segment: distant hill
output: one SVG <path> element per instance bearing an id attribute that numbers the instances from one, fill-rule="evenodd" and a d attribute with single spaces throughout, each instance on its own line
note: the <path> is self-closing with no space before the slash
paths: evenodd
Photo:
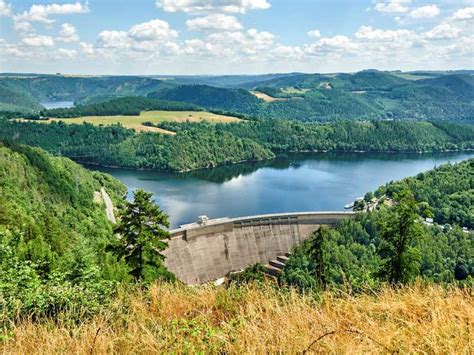
<path id="1" fill-rule="evenodd" d="M 405 119 L 428 120 L 462 120 L 470 122 L 474 120 L 474 106 L 472 101 L 474 92 L 473 76 L 469 74 L 442 75 L 426 79 L 410 80 L 391 73 L 371 70 L 350 74 L 335 74 L 331 75 L 315 74 L 295 74 L 245 83 L 241 89 L 216 88 L 203 85 L 182 85 L 168 91 L 148 94 L 152 97 L 157 97 L 168 100 L 188 102 L 197 104 L 206 108 L 230 110 L 252 116 L 264 118 L 283 118 L 307 121 L 325 121 L 337 119 Z M 285 99 L 265 102 L 257 100 L 244 90 L 258 90 L 272 97 Z"/>
<path id="2" fill-rule="evenodd" d="M 190 103 L 211 109 L 218 109 L 235 111 L 245 113 L 253 113 L 258 111 L 262 101 L 246 90 L 242 89 L 232 89 L 220 88 L 204 85 L 182 85 L 170 90 L 149 94 L 148 97 L 153 98 L 157 98 L 170 101 L 181 101 Z"/>
<path id="3" fill-rule="evenodd" d="M 21 88 L 17 88 L 13 85 L 9 85 L 0 81 L 0 111 L 13 111 L 36 110 L 42 108 L 38 101 L 34 98 L 26 91 L 22 90 Z"/>
<path id="4" fill-rule="evenodd" d="M 109 99 L 117 97 L 135 95 L 140 96 L 145 96 L 150 92 L 154 92 L 177 85 L 172 82 L 162 81 L 144 77 L 115 76 L 99 77 L 74 77 L 55 75 L 38 75 L 34 76 L 0 77 L 0 87 L 6 87 L 14 91 L 14 95 L 20 98 L 29 97 L 30 101 L 24 99 L 16 100 L 15 105 L 25 110 L 36 110 L 41 108 L 39 101 L 77 101 L 79 104 L 103 101 L 101 98 Z M 11 104 L 10 93 L 6 92 L 0 91 L 0 104 Z"/>
<path id="5" fill-rule="evenodd" d="M 452 92 L 465 97 L 469 99 L 474 99 L 474 75 L 460 74 L 452 74 L 454 75 L 449 75 L 437 77 L 438 78 L 420 80 L 418 83 L 421 85 L 440 87 L 444 88 Z"/>
<path id="6" fill-rule="evenodd" d="M 102 116 L 125 115 L 138 115 L 143 111 L 159 110 L 172 111 L 201 111 L 202 107 L 186 102 L 176 102 L 138 96 L 128 96 L 111 99 L 107 101 L 101 101 L 96 103 L 68 108 L 59 108 L 40 111 L 40 115 L 48 117 L 68 118 L 86 116 Z"/>
<path id="7" fill-rule="evenodd" d="M 154 78 L 135 76 L 74 77 L 56 75 L 36 75 L 0 76 L 0 111 L 39 110 L 39 100 L 73 100 L 78 105 L 98 104 L 118 98 L 132 96 L 145 96 L 156 99 L 197 105 L 208 110 L 221 110 L 256 118 L 289 119 L 304 121 L 329 121 L 339 119 L 394 119 L 474 121 L 474 77 L 471 71 L 390 72 L 366 70 L 357 73 L 313 74 L 297 73 L 258 75 L 198 76 L 163 76 Z M 266 101 L 256 97 L 251 91 L 259 91 L 269 96 Z"/>

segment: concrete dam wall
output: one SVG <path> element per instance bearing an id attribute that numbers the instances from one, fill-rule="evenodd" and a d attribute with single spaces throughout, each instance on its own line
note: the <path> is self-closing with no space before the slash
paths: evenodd
<path id="1" fill-rule="evenodd" d="M 200 284 L 226 276 L 229 272 L 243 269 L 256 263 L 265 263 L 279 255 L 289 252 L 306 239 L 321 225 L 334 225 L 339 221 L 353 216 L 354 212 L 307 212 L 303 213 L 292 213 L 261 215 L 237 218 L 227 218 L 208 220 L 201 223 L 192 223 L 170 231 L 171 235 L 169 246 L 165 252 L 166 258 L 165 265 L 181 280 L 189 284 Z"/>

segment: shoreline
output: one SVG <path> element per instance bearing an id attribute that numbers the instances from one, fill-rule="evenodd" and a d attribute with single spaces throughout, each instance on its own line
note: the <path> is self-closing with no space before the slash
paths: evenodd
<path id="1" fill-rule="evenodd" d="M 337 150 L 320 150 L 292 151 L 281 153 L 275 153 L 274 151 L 275 156 L 271 158 L 256 160 L 245 160 L 220 164 L 214 166 L 202 167 L 192 169 L 180 170 L 155 169 L 149 168 L 139 168 L 109 165 L 93 162 L 89 162 L 76 159 L 72 157 L 64 156 L 84 166 L 85 165 L 95 166 L 104 168 L 115 169 L 120 169 L 132 171 L 141 171 L 162 172 L 178 174 L 183 174 L 195 171 L 204 170 L 208 170 L 221 167 L 247 163 L 256 163 L 270 161 L 284 157 L 289 154 L 301 154 L 305 155 L 320 154 L 342 153 L 353 154 L 412 154 L 417 155 L 432 154 L 455 153 L 465 153 L 474 152 L 474 149 L 461 149 L 459 150 L 424 151 L 377 151 L 351 150 L 353 151 Z"/>

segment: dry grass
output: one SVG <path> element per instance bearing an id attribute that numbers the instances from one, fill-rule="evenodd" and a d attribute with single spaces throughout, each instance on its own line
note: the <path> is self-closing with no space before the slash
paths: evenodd
<path id="1" fill-rule="evenodd" d="M 169 134 L 174 134 L 176 133 L 155 127 L 150 127 L 142 125 L 143 122 L 148 121 L 153 123 L 157 123 L 166 121 L 181 122 L 199 122 L 205 120 L 211 122 L 220 122 L 225 123 L 242 121 L 239 118 L 211 113 L 203 111 L 145 111 L 135 116 L 124 116 L 120 115 L 112 116 L 86 116 L 74 118 L 52 118 L 46 121 L 36 121 L 34 122 L 47 123 L 55 121 L 63 121 L 68 124 L 81 124 L 85 121 L 94 125 L 108 125 L 120 123 L 125 127 L 134 129 L 137 131 L 148 131 Z"/>
<path id="2" fill-rule="evenodd" d="M 338 296 L 327 292 L 319 302 L 308 296 L 303 296 L 294 291 L 281 292 L 268 285 L 245 288 L 218 289 L 213 287 L 192 287 L 157 284 L 150 291 L 120 296 L 112 309 L 82 324 L 73 326 L 63 322 L 46 322 L 38 324 L 27 321 L 14 327 L 12 338 L 1 345 L 0 352 L 17 354 L 92 353 L 209 353 L 226 352 L 238 354 L 245 353 L 295 353 L 307 350 L 311 353 L 343 353 L 347 354 L 386 353 L 451 353 L 466 354 L 473 353 L 474 308 L 473 297 L 469 290 L 453 289 L 446 290 L 439 286 L 416 286 L 395 290 L 387 288 L 377 293 L 356 296 Z"/>
<path id="3" fill-rule="evenodd" d="M 263 100 L 266 102 L 281 101 L 285 101 L 289 99 L 285 98 L 277 98 L 273 97 L 261 92 L 257 91 L 251 91 L 252 94 L 258 98 Z"/>

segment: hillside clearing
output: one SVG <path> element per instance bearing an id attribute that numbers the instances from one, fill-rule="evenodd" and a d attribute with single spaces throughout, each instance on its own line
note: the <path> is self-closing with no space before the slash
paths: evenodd
<path id="1" fill-rule="evenodd" d="M 278 98 L 272 97 L 264 93 L 257 91 L 251 91 L 252 94 L 258 98 L 264 100 L 265 102 L 284 101 L 289 100 L 286 98 Z"/>
<path id="2" fill-rule="evenodd" d="M 103 354 L 108 353 L 220 353 L 241 354 L 276 353 L 327 353 L 350 354 L 401 353 L 472 353 L 474 349 L 472 334 L 474 330 L 474 303 L 469 291 L 453 287 L 415 285 L 394 289 L 388 288 L 357 296 L 324 292 L 319 301 L 309 295 L 305 296 L 294 291 L 282 292 L 269 284 L 238 288 L 220 289 L 208 286 L 190 287 L 181 285 L 155 284 L 148 291 L 122 292 L 108 310 L 79 324 L 67 321 L 67 314 L 37 323 L 27 319 L 13 326 L 11 333 L 0 345 L 0 352 L 12 354 L 45 353 Z"/>
<path id="3" fill-rule="evenodd" d="M 40 122 L 45 123 L 57 121 L 62 121 L 68 124 L 81 124 L 84 122 L 90 123 L 94 125 L 109 125 L 119 123 L 128 128 L 141 132 L 155 132 L 167 134 L 176 134 L 173 132 L 156 127 L 144 126 L 144 122 L 158 123 L 167 121 L 178 122 L 199 122 L 205 120 L 211 122 L 228 123 L 241 121 L 239 118 L 211 113 L 203 111 L 144 111 L 139 114 L 141 115 L 131 116 L 125 116 L 121 115 L 115 116 L 85 116 L 74 118 L 51 118 L 46 121 L 37 121 Z"/>

